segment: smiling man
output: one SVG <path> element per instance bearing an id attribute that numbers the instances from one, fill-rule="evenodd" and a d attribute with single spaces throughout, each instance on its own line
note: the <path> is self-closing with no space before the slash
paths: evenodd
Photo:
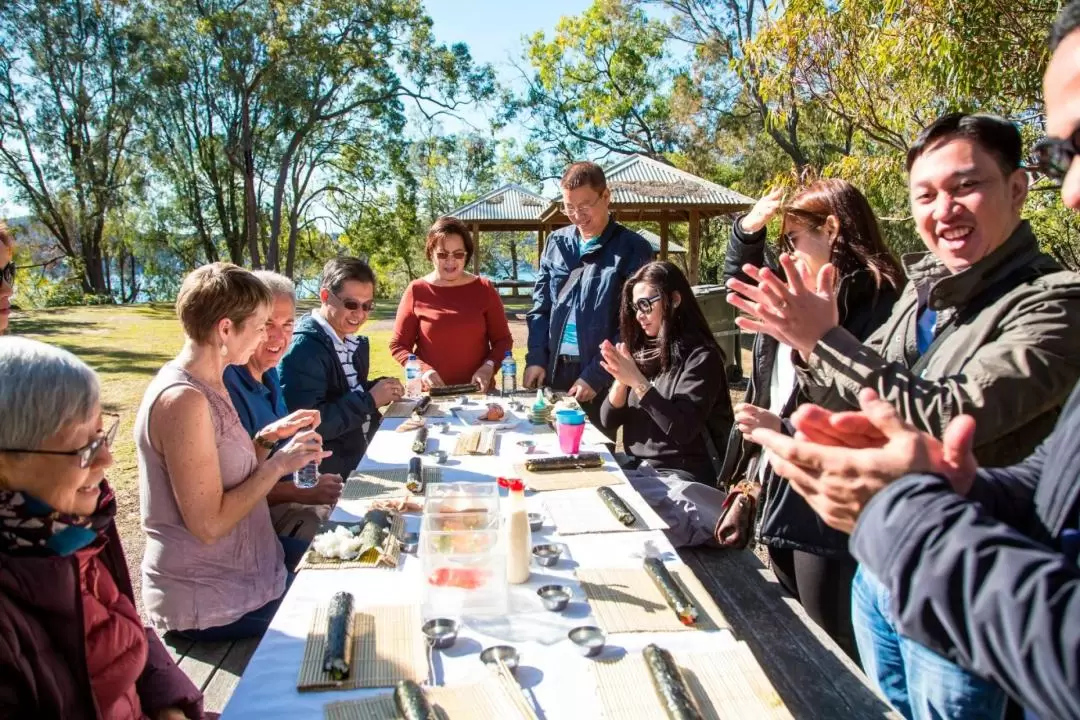
<path id="1" fill-rule="evenodd" d="M 1070 318 L 1080 317 L 1080 278 L 1040 251 L 1030 225 L 1020 217 L 1027 190 L 1020 135 L 1015 125 L 995 116 L 949 114 L 925 129 L 908 150 L 909 190 L 915 226 L 929 253 L 902 259 L 910 282 L 887 321 L 863 344 L 837 324 L 832 271 L 827 265 L 816 279 L 787 259 L 781 262 L 791 283 L 785 284 L 769 270 L 747 272 L 759 282 L 758 286 L 731 280 L 731 303 L 754 317 L 738 321 L 742 327 L 764 332 L 795 348 L 806 362 L 798 371 L 810 397 L 825 407 L 858 407 L 860 390 L 871 388 L 913 426 L 939 438 L 952 420 L 963 413 L 976 419 L 972 452 L 981 465 L 1007 465 L 1024 459 L 1051 432 L 1064 403 L 1080 375 L 1080 336 Z M 853 583 L 852 602 L 856 639 L 863 668 L 891 703 L 909 718 L 947 717 L 952 719 L 1001 717 L 1006 695 L 991 683 L 900 635 L 889 614 L 890 592 L 872 573 L 860 568 Z"/>
<path id="2" fill-rule="evenodd" d="M 368 379 L 369 345 L 368 338 L 356 335 L 374 308 L 375 277 L 370 267 L 358 258 L 340 257 L 328 261 L 324 267 L 320 284 L 320 307 L 300 318 L 296 325 L 292 342 L 278 367 L 287 410 L 314 409 L 320 411 L 321 423 L 317 429 L 323 438 L 324 448 L 334 453 L 320 465 L 320 471 L 347 477 L 364 455 L 370 438 L 378 428 L 380 418 L 378 409 L 402 397 L 405 388 L 396 378 Z"/>
<path id="3" fill-rule="evenodd" d="M 775 467 L 830 526 L 851 533 L 851 550 L 880 589 L 869 597 L 879 620 L 913 646 L 916 642 L 968 670 L 970 677 L 993 680 L 1029 710 L 1027 718 L 1080 718 L 1080 420 L 1080 386 L 1070 396 L 1051 436 L 1023 461 L 1008 467 L 981 467 L 972 449 L 979 436 L 979 423 L 969 416 L 954 417 L 942 434 L 922 432 L 869 389 L 861 393 L 861 413 L 832 414 L 812 405 L 801 408 L 792 421 L 799 434 L 794 438 L 759 428 L 752 437 L 770 451 Z M 1062 199 L 1080 212 L 1080 0 L 1074 0 L 1062 9 L 1050 40 L 1053 55 L 1044 80 L 1048 138 L 1037 146 L 1038 172 L 1062 183 Z M 952 679 L 939 672 L 931 681 L 939 687 L 956 687 Z M 1033 395 L 1041 391 L 1035 384 L 1015 387 L 1014 392 Z M 956 718 L 955 706 L 937 716 Z"/>
<path id="4" fill-rule="evenodd" d="M 644 238 L 615 221 L 609 213 L 611 197 L 603 170 L 593 162 L 577 162 L 567 168 L 560 183 L 564 210 L 572 225 L 552 233 L 543 252 L 533 294 L 534 304 L 527 316 L 528 346 L 523 386 L 531 388 L 546 384 L 557 390 L 565 391 L 580 402 L 592 421 L 597 425 L 599 405 L 594 399 L 606 392 L 613 379 L 600 365 L 600 344 L 606 340 L 616 342 L 618 333 L 619 301 L 625 281 L 652 259 L 652 248 Z"/>

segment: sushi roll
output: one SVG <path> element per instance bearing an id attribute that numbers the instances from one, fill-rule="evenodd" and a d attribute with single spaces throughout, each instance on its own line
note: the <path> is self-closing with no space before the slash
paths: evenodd
<path id="1" fill-rule="evenodd" d="M 702 720 L 703 716 L 699 710 L 681 672 L 669 652 L 653 644 L 644 647 L 643 654 L 652 684 L 659 700 L 669 720 Z"/>
<path id="2" fill-rule="evenodd" d="M 412 493 L 418 495 L 424 492 L 423 466 L 421 458 L 417 457 L 412 457 L 409 462 L 409 466 L 406 479 L 406 488 Z"/>
<path id="3" fill-rule="evenodd" d="M 649 557 L 644 559 L 644 569 L 659 590 L 668 604 L 675 612 L 682 623 L 689 626 L 695 624 L 699 616 L 699 612 L 693 601 L 689 598 L 661 560 L 655 557 Z"/>
<path id="4" fill-rule="evenodd" d="M 323 660 L 323 670 L 335 681 L 343 681 L 349 677 L 352 659 L 352 650 L 349 634 L 353 611 L 353 596 L 346 592 L 338 592 L 331 599 L 328 612 L 328 623 L 326 637 L 326 647 Z"/>
<path id="5" fill-rule="evenodd" d="M 597 488 L 597 493 L 606 506 L 620 523 L 628 527 L 632 526 L 637 520 L 637 516 L 629 507 L 610 487 L 604 486 Z"/>
<path id="6" fill-rule="evenodd" d="M 439 720 L 439 716 L 429 701 L 423 688 L 415 682 L 410 680 L 404 680 L 397 684 L 394 691 L 394 702 L 398 712 L 404 720 Z"/>
<path id="7" fill-rule="evenodd" d="M 425 426 L 421 426 L 416 431 L 412 445 L 412 451 L 414 454 L 421 455 L 426 453 L 427 444 L 429 429 Z"/>
<path id="8" fill-rule="evenodd" d="M 554 456 L 530 459 L 525 462 L 526 471 L 534 472 L 544 472 L 596 468 L 603 467 L 603 458 L 597 453 L 587 453 L 569 456 Z"/>

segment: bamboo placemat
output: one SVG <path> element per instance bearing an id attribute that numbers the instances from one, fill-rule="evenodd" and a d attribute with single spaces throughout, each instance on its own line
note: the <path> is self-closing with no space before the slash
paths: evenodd
<path id="1" fill-rule="evenodd" d="M 528 488 L 536 492 L 540 492 L 616 485 L 626 483 L 621 474 L 615 471 L 608 471 L 602 468 L 545 472 L 539 473 L 528 471 L 523 463 L 514 464 L 514 472 L 524 481 Z"/>
<path id="2" fill-rule="evenodd" d="M 698 609 L 699 617 L 694 626 L 683 625 L 651 578 L 644 569 L 619 568 L 599 569 L 578 569 L 576 575 L 600 627 L 607 633 L 632 632 L 710 630 L 729 629 L 730 625 L 692 570 L 684 565 L 667 565 L 668 570 L 672 573 Z"/>
<path id="3" fill-rule="evenodd" d="M 495 453 L 496 436 L 494 430 L 490 428 L 485 429 L 469 430 L 460 433 L 457 437 L 452 455 L 456 456 L 471 455 L 491 455 Z"/>
<path id="4" fill-rule="evenodd" d="M 399 514 L 395 513 L 391 522 L 391 526 L 379 555 L 375 560 L 341 560 L 323 557 L 310 548 L 304 555 L 297 566 L 297 570 L 306 569 L 327 570 L 381 567 L 396 568 L 400 562 L 401 544 L 404 534 L 404 518 Z M 320 527 L 319 532 L 331 530 L 337 525 L 353 525 L 358 523 L 329 522 Z"/>
<path id="5" fill-rule="evenodd" d="M 297 681 L 298 691 L 392 687 L 399 681 L 407 679 L 422 683 L 428 680 L 428 666 L 425 641 L 420 629 L 420 613 L 416 606 L 380 606 L 364 608 L 355 612 L 352 624 L 353 651 L 350 677 L 342 681 L 334 681 L 323 669 L 328 615 L 324 604 L 315 610 L 306 644 L 304 656 Z"/>
<path id="6" fill-rule="evenodd" d="M 450 720 L 507 720 L 513 718 L 525 718 L 532 720 L 537 717 L 535 711 L 512 676 L 506 676 L 493 672 L 479 683 L 461 686 L 424 688 L 429 701 Z M 326 720 L 395 720 L 399 717 L 391 693 L 361 700 L 333 703 L 326 705 L 324 713 Z"/>
<path id="7" fill-rule="evenodd" d="M 386 410 L 383 416 L 385 418 L 405 418 L 410 416 L 417 403 L 415 400 L 399 400 L 391 404 Z M 424 413 L 424 417 L 446 417 L 449 415 L 433 401 L 428 407 Z"/>
<path id="8" fill-rule="evenodd" d="M 636 516 L 635 522 L 628 527 L 618 521 L 599 496 L 595 488 L 574 489 L 546 495 L 543 501 L 560 535 L 651 530 L 665 530 L 668 526 L 635 490 L 625 483 L 612 486 L 612 490 L 626 503 Z"/>
<path id="9" fill-rule="evenodd" d="M 745 643 L 739 642 L 734 648 L 706 653 L 672 653 L 676 663 L 680 668 L 703 716 L 708 720 L 720 720 L 724 718 L 750 718 L 765 720 L 790 720 L 792 715 Z M 606 660 L 590 663 L 591 671 L 595 674 L 604 717 L 610 720 L 650 720 L 664 716 L 664 710 L 653 686 L 643 655 L 636 653 L 614 660 Z"/>
<path id="10" fill-rule="evenodd" d="M 411 495 L 405 486 L 408 468 L 385 469 L 351 473 L 345 484 L 341 496 L 341 500 L 380 499 L 406 497 Z M 442 482 L 442 467 L 426 465 L 423 468 L 424 484 Z"/>

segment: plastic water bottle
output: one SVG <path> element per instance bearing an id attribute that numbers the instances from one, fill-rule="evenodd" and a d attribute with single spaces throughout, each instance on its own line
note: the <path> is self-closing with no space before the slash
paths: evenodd
<path id="1" fill-rule="evenodd" d="M 516 362 L 513 358 L 511 352 L 507 350 L 501 365 L 501 387 L 503 396 L 511 396 L 517 391 L 516 376 Z"/>
<path id="2" fill-rule="evenodd" d="M 414 354 L 410 354 L 405 365 L 405 394 L 409 397 L 418 397 L 422 394 L 421 377 L 421 367 L 419 362 Z"/>
<path id="3" fill-rule="evenodd" d="M 293 477 L 294 484 L 297 488 L 304 489 L 310 489 L 315 487 L 318 483 L 318 474 L 319 476 L 318 463 L 313 461 L 294 472 Z"/>

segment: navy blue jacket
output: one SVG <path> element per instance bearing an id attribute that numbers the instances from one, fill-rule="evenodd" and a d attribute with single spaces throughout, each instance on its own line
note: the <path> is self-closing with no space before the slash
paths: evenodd
<path id="1" fill-rule="evenodd" d="M 320 471 L 348 477 L 365 453 L 369 441 L 379 427 L 380 415 L 369 390 L 380 378 L 368 381 L 369 363 L 369 344 L 367 338 L 361 337 L 352 361 L 364 392 L 350 389 L 333 343 L 309 312 L 297 321 L 292 342 L 279 364 L 279 373 L 285 402 L 289 410 L 316 409 L 322 414 L 319 429 L 325 448 L 334 454 L 320 463 Z"/>
<path id="2" fill-rule="evenodd" d="M 1041 718 L 1080 718 L 1080 568 L 1077 563 L 1077 532 L 1080 527 L 1080 385 L 1073 392 L 1052 434 L 1024 461 L 1011 467 L 979 470 L 974 485 L 966 498 L 955 494 L 944 480 L 930 475 L 912 475 L 895 482 L 874 497 L 862 514 L 851 539 L 852 554 L 892 591 L 892 609 L 900 632 L 997 684 Z"/>
<path id="3" fill-rule="evenodd" d="M 599 345 L 605 340 L 617 340 L 621 292 L 626 280 L 653 258 L 652 248 L 644 238 L 611 219 L 599 238 L 602 245 L 582 258 L 580 231 L 572 225 L 550 234 L 544 250 L 533 292 L 534 307 L 527 315 L 528 335 L 527 365 L 545 367 L 548 383 L 554 376 L 554 366 L 570 312 L 575 312 L 582 371 L 580 376 L 599 394 L 611 384 L 610 375 L 600 367 Z M 583 263 L 588 263 L 575 289 L 560 304 L 558 296 L 571 271 Z"/>

